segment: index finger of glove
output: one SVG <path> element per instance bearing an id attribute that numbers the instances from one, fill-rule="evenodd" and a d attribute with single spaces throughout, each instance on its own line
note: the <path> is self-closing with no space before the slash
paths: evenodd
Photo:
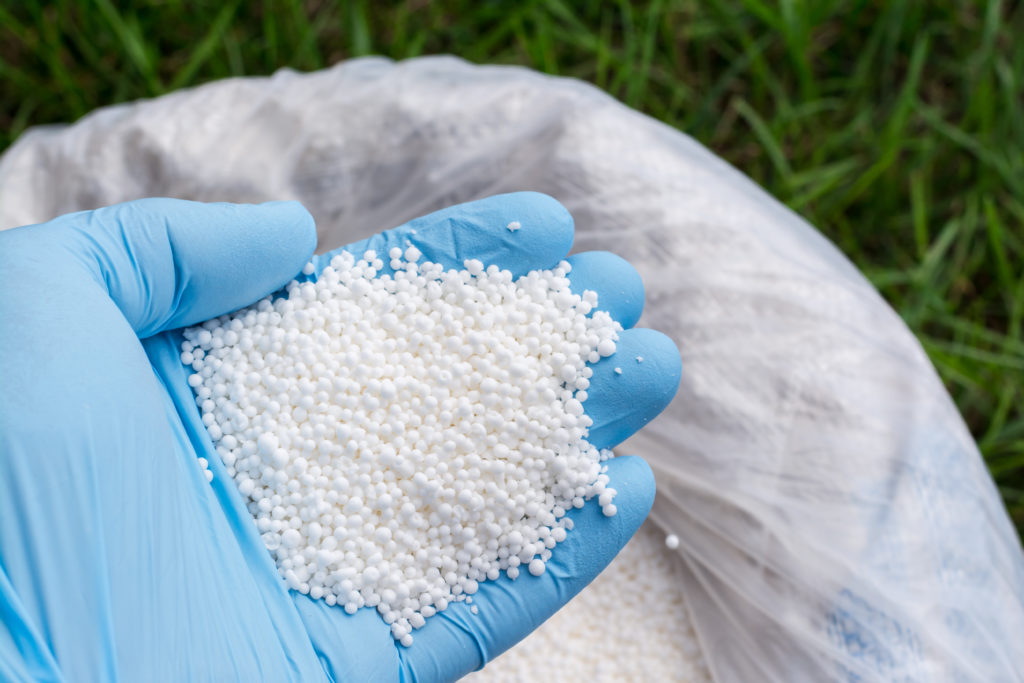
<path id="1" fill-rule="evenodd" d="M 567 255 L 573 239 L 573 221 L 567 210 L 550 196 L 534 192 L 519 192 L 494 196 L 437 211 L 361 241 L 353 243 L 314 258 L 315 271 L 319 272 L 330 263 L 331 259 L 344 250 L 359 258 L 372 249 L 384 263 L 384 272 L 388 272 L 389 254 L 396 247 L 405 255 L 411 246 L 421 253 L 420 260 L 437 263 L 447 268 L 463 269 L 465 260 L 474 259 L 509 270 L 515 278 L 535 269 L 552 267 Z"/>

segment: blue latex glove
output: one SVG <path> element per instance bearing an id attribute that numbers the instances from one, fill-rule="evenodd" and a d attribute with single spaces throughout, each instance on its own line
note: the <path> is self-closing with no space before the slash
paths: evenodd
<path id="1" fill-rule="evenodd" d="M 577 527 L 555 548 L 545 574 L 483 583 L 474 599 L 478 615 L 460 602 L 428 620 L 409 649 L 399 646 L 372 607 L 353 614 L 286 589 L 240 497 L 212 448 L 179 360 L 180 328 L 248 305 L 292 279 L 314 252 L 316 236 L 311 216 L 295 202 L 246 206 L 153 199 L 68 215 L 50 222 L 0 233 L 0 626 L 0 680 L 420 681 L 451 680 L 479 667 L 527 635 L 593 579 L 607 565 L 647 515 L 655 491 L 651 471 L 640 458 L 624 457 L 608 462 L 619 515 L 605 519 L 595 501 L 569 513 Z M 572 219 L 558 203 L 544 195 L 521 193 L 499 196 L 437 212 L 348 248 L 355 253 L 413 242 L 428 259 L 454 267 L 473 257 L 519 273 L 556 264 L 572 243 Z M 680 373 L 679 352 L 665 336 L 643 329 L 622 333 L 617 353 L 595 365 L 586 411 L 594 421 L 590 439 L 598 447 L 614 446 L 663 410 L 677 389 Z M 573 289 L 595 289 L 603 307 L 628 329 L 640 317 L 644 292 L 637 273 L 621 259 L 604 252 L 571 256 Z M 208 458 L 215 480 L 207 484 L 196 459 Z M 505 228 L 514 219 L 523 225 L 515 234 Z"/>

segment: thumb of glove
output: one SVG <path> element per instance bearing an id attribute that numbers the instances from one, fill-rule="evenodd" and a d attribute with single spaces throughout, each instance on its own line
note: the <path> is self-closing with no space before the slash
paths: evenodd
<path id="1" fill-rule="evenodd" d="M 249 304 L 286 284 L 312 255 L 317 240 L 313 217 L 298 202 L 272 202 L 258 205 L 212 204 L 160 198 L 145 199 L 61 217 L 48 223 L 10 231 L 39 249 L 47 250 L 49 258 L 59 260 L 62 253 L 76 259 L 99 285 L 105 288 L 139 338 L 206 320 Z"/>

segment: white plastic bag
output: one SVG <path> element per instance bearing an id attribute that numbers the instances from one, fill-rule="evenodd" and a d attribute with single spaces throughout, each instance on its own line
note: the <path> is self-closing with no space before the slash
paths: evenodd
<path id="1" fill-rule="evenodd" d="M 655 522 L 680 536 L 681 585 L 715 681 L 1024 681 L 1024 650 L 1014 644 L 1024 632 L 1024 560 L 1017 537 L 969 434 L 922 350 L 907 328 L 852 265 L 816 231 L 748 180 L 684 135 L 637 114 L 585 84 L 506 67 L 476 67 L 451 58 L 426 58 L 397 64 L 378 59 L 358 60 L 307 76 L 284 71 L 268 79 L 234 79 L 144 102 L 100 110 L 68 129 L 39 129 L 26 135 L 0 159 L 0 228 L 46 220 L 62 213 L 153 195 L 224 201 L 301 200 L 317 218 L 323 251 L 447 205 L 505 191 L 531 189 L 553 194 L 577 218 L 576 250 L 611 249 L 633 262 L 648 285 L 644 324 L 671 334 L 683 352 L 684 370 L 681 391 L 666 413 L 621 449 L 646 456 L 658 479 Z"/>

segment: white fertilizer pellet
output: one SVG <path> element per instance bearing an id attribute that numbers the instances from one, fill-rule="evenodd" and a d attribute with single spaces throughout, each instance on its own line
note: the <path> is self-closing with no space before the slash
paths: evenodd
<path id="1" fill-rule="evenodd" d="M 607 568 L 591 584 L 527 638 L 491 662 L 482 670 L 462 679 L 463 683 L 559 683 L 565 681 L 586 681 L 590 683 L 710 683 L 711 679 L 681 591 L 676 556 L 664 546 L 665 534 L 648 521 Z"/>
<path id="2" fill-rule="evenodd" d="M 665 539 L 665 544 L 668 549 L 674 550 L 678 548 L 680 543 L 678 536 L 674 534 L 668 534 Z"/>
<path id="3" fill-rule="evenodd" d="M 228 473 L 233 478 L 289 587 L 352 613 L 365 606 L 375 607 L 398 640 L 407 646 L 428 617 L 477 592 L 480 582 L 500 576 L 542 575 L 553 550 L 573 527 L 565 512 L 596 495 L 605 516 L 617 512 L 602 462 L 611 452 L 600 452 L 585 440 L 591 421 L 582 408 L 593 371 L 586 365 L 613 354 L 620 326 L 596 306 L 595 292 L 571 293 L 566 263 L 513 280 L 511 273 L 469 259 L 459 271 L 420 261 L 419 250 L 392 248 L 386 256 L 393 273 L 383 273 L 385 260 L 370 250 L 359 260 L 347 253 L 334 257 L 315 282 L 291 282 L 282 296 L 186 330 L 181 357 L 195 372 L 189 376 L 205 424 Z"/>

